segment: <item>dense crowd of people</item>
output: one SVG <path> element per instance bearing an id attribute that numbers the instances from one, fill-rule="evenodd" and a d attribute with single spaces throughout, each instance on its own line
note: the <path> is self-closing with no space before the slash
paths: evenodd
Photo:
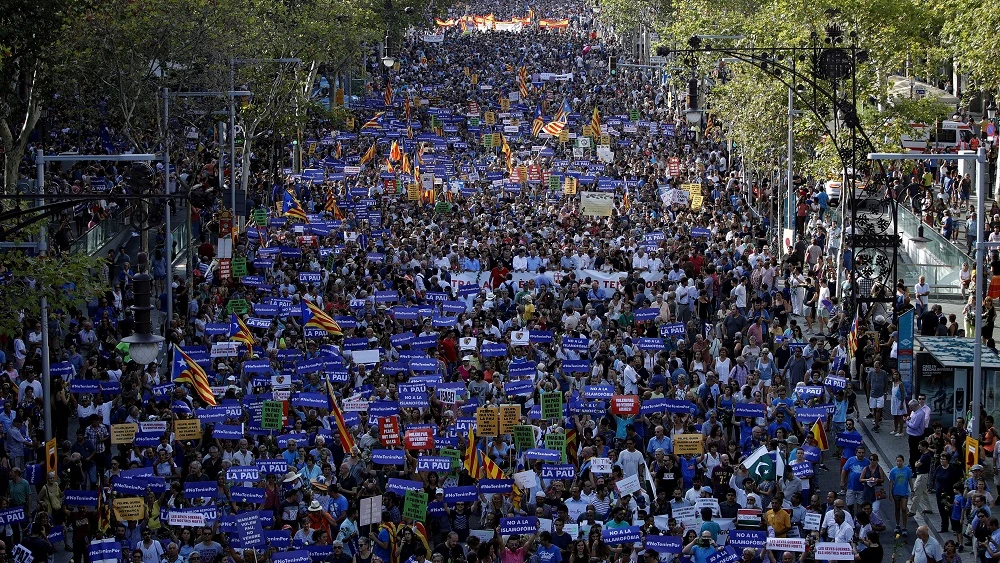
<path id="1" fill-rule="evenodd" d="M 689 125 L 670 90 L 647 70 L 608 72 L 613 35 L 582 5 L 544 1 L 527 6 L 503 3 L 452 15 L 433 30 L 410 34 L 398 54 L 399 66 L 374 79 L 349 124 L 312 123 L 303 170 L 272 186 L 254 182 L 250 206 L 263 202 L 235 238 L 231 258 L 220 258 L 217 203 L 193 211 L 196 259 L 190 283 L 171 274 L 161 247 L 147 260 L 121 251 L 109 255 L 102 273 L 114 289 L 84 311 L 69 310 L 53 321 L 52 429 L 58 443 L 51 455 L 42 439 L 40 326 L 28 327 L 6 356 L 1 421 L 9 469 L 0 501 L 0 550 L 36 563 L 71 552 L 74 561 L 153 563 L 306 563 L 458 563 L 777 562 L 837 560 L 883 561 L 883 542 L 908 537 L 909 516 L 936 509 L 957 535 L 943 546 L 922 527 L 915 529 L 913 563 L 955 563 L 972 535 L 987 559 L 1000 552 L 990 466 L 972 465 L 965 477 L 964 421 L 947 430 L 932 424 L 923 396 L 908 397 L 890 349 L 855 341 L 839 296 L 852 283 L 850 257 L 841 258 L 841 227 L 823 190 L 802 188 L 793 245 L 778 249 L 766 214 L 772 195 L 754 192 L 736 156 L 728 152 L 719 115 Z M 166 284 L 174 284 L 174 317 L 165 320 L 163 361 L 140 367 L 121 340 L 136 331 L 134 283 L 140 266 L 152 273 L 155 302 L 165 314 Z M 880 460 L 866 449 L 858 425 L 879 426 L 887 409 L 897 436 L 908 435 L 911 459 Z M 210 183 L 217 173 L 195 152 L 178 152 L 176 173 L 185 184 Z M 67 186 L 118 171 L 77 167 L 66 173 Z M 895 326 L 872 315 L 883 342 L 893 342 Z M 916 286 L 914 297 L 920 318 L 929 304 Z M 857 395 L 871 407 L 872 422 L 863 421 Z M 906 286 L 899 308 L 912 306 Z"/>

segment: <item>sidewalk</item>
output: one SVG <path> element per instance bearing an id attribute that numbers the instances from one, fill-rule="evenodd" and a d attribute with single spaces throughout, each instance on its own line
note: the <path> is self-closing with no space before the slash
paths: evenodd
<path id="1" fill-rule="evenodd" d="M 867 402 L 867 397 L 858 394 L 858 418 L 855 425 L 863 435 L 865 445 L 870 448 L 870 453 L 876 453 L 879 457 L 880 465 L 887 476 L 894 464 L 897 455 L 902 455 L 908 461 L 909 451 L 907 438 L 890 435 L 893 425 L 891 415 L 887 421 L 884 417 L 878 433 L 872 432 L 873 420 L 865 418 L 870 412 Z M 954 539 L 954 534 L 950 532 L 943 537 L 938 531 L 942 528 L 939 514 L 935 511 L 931 514 L 918 513 L 908 519 L 908 538 L 901 538 L 905 543 L 907 554 L 912 549 L 916 528 L 921 525 L 926 525 L 932 534 L 942 545 L 949 539 Z M 888 529 L 892 530 L 895 526 L 893 515 L 894 508 L 891 501 L 885 501 L 882 507 L 882 515 Z M 965 553 L 970 553 L 973 548 L 965 547 Z M 882 544 L 891 546 L 891 540 Z M 888 413 L 888 406 L 884 412 Z"/>

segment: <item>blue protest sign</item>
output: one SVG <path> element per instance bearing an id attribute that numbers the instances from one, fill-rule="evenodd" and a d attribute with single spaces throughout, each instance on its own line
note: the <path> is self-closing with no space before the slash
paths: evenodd
<path id="1" fill-rule="evenodd" d="M 739 549 L 750 548 L 758 549 L 766 545 L 767 535 L 767 531 L 749 530 L 730 530 L 729 536 L 727 544 Z"/>
<path id="2" fill-rule="evenodd" d="M 536 448 L 534 449 L 529 449 L 524 452 L 525 459 L 537 459 L 551 463 L 557 463 L 562 459 L 562 454 L 558 451 L 551 449 Z"/>
<path id="3" fill-rule="evenodd" d="M 714 553 L 710 554 L 706 560 L 706 563 L 735 563 L 741 559 L 732 545 L 727 545 L 722 549 Z"/>
<path id="4" fill-rule="evenodd" d="M 232 466 L 227 471 L 226 475 L 228 480 L 244 482 L 250 481 L 251 482 L 259 480 L 260 476 L 257 466 Z"/>
<path id="5" fill-rule="evenodd" d="M 683 546 L 681 537 L 675 536 L 647 535 L 645 538 L 645 549 L 651 549 L 659 553 L 681 553 Z"/>
<path id="6" fill-rule="evenodd" d="M 811 462 L 803 462 L 801 463 L 795 463 L 791 464 L 791 467 L 795 476 L 801 478 L 808 478 L 814 476 L 814 470 Z"/>
<path id="7" fill-rule="evenodd" d="M 189 481 L 184 484 L 184 498 L 190 499 L 197 498 L 213 498 L 218 492 L 218 484 L 213 481 Z"/>
<path id="8" fill-rule="evenodd" d="M 614 387 L 611 385 L 586 385 L 584 387 L 583 394 L 585 398 L 610 399 L 614 392 Z"/>
<path id="9" fill-rule="evenodd" d="M 393 492 L 400 495 L 405 495 L 406 490 L 422 490 L 424 486 L 422 482 L 395 478 L 389 478 L 386 488 L 386 491 Z"/>
<path id="10" fill-rule="evenodd" d="M 465 486 L 461 487 L 444 487 L 444 498 L 446 503 L 451 504 L 458 502 L 475 502 L 478 497 L 478 491 L 476 486 Z"/>
<path id="11" fill-rule="evenodd" d="M 514 518 L 501 518 L 499 527 L 501 535 L 520 535 L 533 534 L 538 531 L 538 517 L 516 517 Z"/>
<path id="12" fill-rule="evenodd" d="M 478 483 L 478 491 L 483 494 L 511 493 L 514 481 L 511 479 L 480 479 Z"/>
<path id="13" fill-rule="evenodd" d="M 387 450 L 381 449 L 379 450 L 372 450 L 371 455 L 372 462 L 379 465 L 405 465 L 405 452 L 401 450 Z"/>
<path id="14" fill-rule="evenodd" d="M 627 527 L 611 529 L 607 528 L 603 529 L 601 533 L 603 541 L 609 545 L 616 545 L 637 542 L 641 540 L 641 530 L 640 526 L 631 526 Z"/>
<path id="15" fill-rule="evenodd" d="M 542 467 L 542 473 L 541 475 L 543 479 L 570 480 L 575 479 L 576 475 L 576 469 L 574 465 L 570 464 L 544 464 Z"/>
<path id="16" fill-rule="evenodd" d="M 734 416 L 739 417 L 761 417 L 765 416 L 766 408 L 764 404 L 750 403 L 734 403 Z"/>
<path id="17" fill-rule="evenodd" d="M 447 472 L 451 470 L 452 458 L 441 456 L 421 456 L 417 458 L 418 463 L 417 466 L 417 471 L 442 472 Z"/>
<path id="18" fill-rule="evenodd" d="M 238 513 L 235 518 L 237 534 L 241 542 L 243 548 L 259 546 L 264 544 L 264 535 L 263 528 L 260 522 L 259 514 L 255 511 Z"/>
<path id="19" fill-rule="evenodd" d="M 21 523 L 26 521 L 26 514 L 23 506 L 19 506 L 17 507 L 9 508 L 4 510 L 0 510 L 0 525 L 7 525 L 15 523 Z"/>
<path id="20" fill-rule="evenodd" d="M 265 502 L 266 491 L 262 488 L 235 486 L 230 489 L 232 500 L 236 502 L 261 503 Z"/>
<path id="21" fill-rule="evenodd" d="M 850 433 L 844 432 L 839 434 L 838 432 L 836 444 L 840 447 L 857 447 L 862 445 L 862 437 L 855 433 Z"/>
<path id="22" fill-rule="evenodd" d="M 309 551 L 305 550 L 297 550 L 295 551 L 271 553 L 271 563 L 311 563 L 312 559 Z"/>
<path id="23" fill-rule="evenodd" d="M 270 474 L 277 475 L 283 475 L 287 473 L 288 469 L 288 464 L 284 459 L 280 458 L 278 459 L 258 459 L 256 462 L 256 467 L 259 473 L 266 475 Z"/>
<path id="24" fill-rule="evenodd" d="M 98 495 L 97 491 L 79 490 L 66 490 L 64 493 L 64 505 L 96 507 L 98 504 Z"/>

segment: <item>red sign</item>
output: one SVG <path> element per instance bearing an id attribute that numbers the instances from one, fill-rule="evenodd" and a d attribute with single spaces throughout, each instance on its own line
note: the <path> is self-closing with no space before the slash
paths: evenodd
<path id="1" fill-rule="evenodd" d="M 640 407 L 640 401 L 638 395 L 613 395 L 611 399 L 611 412 L 614 414 L 635 415 L 639 413 Z"/>
<path id="2" fill-rule="evenodd" d="M 528 176 L 527 178 L 529 183 L 539 183 L 542 178 L 541 171 L 541 167 L 538 165 L 530 165 L 528 168 Z"/>
<path id="3" fill-rule="evenodd" d="M 221 280 L 230 280 L 232 276 L 231 259 L 219 259 L 219 271 Z"/>
<path id="4" fill-rule="evenodd" d="M 401 444 L 400 435 L 400 428 L 399 417 L 396 415 L 385 417 L 378 417 L 378 423 L 380 438 L 383 445 L 388 446 L 397 446 Z"/>
<path id="5" fill-rule="evenodd" d="M 680 173 L 680 161 L 679 157 L 670 157 L 668 160 L 668 168 L 670 176 L 674 177 L 678 177 Z"/>
<path id="6" fill-rule="evenodd" d="M 405 448 L 409 450 L 428 450 L 434 448 L 434 439 L 433 430 L 429 428 L 421 428 L 417 429 L 410 429 L 405 434 Z"/>

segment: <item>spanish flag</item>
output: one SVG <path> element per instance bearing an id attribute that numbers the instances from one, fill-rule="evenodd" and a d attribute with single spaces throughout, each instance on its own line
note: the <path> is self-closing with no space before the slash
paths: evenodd
<path id="1" fill-rule="evenodd" d="M 818 418 L 812 427 L 810 433 L 816 441 L 821 450 L 825 451 L 825 450 L 829 449 L 829 445 L 825 429 L 823 425 L 822 420 Z"/>
<path id="2" fill-rule="evenodd" d="M 174 383 L 187 383 L 191 385 L 201 400 L 210 406 L 216 406 L 217 402 L 214 395 L 211 390 L 206 373 L 203 368 L 199 365 L 184 352 L 179 347 L 175 347 L 175 353 L 173 371 L 173 379 Z"/>
<path id="3" fill-rule="evenodd" d="M 349 455 L 354 450 L 355 446 L 354 436 L 350 433 L 343 416 L 342 412 L 337 403 L 332 386 L 327 380 L 327 387 L 331 403 L 331 414 L 333 415 L 336 426 L 338 439 L 345 453 Z"/>
<path id="4" fill-rule="evenodd" d="M 342 336 L 343 334 L 340 326 L 334 319 L 314 304 L 308 301 L 303 300 L 302 305 L 302 314 L 304 327 L 309 327 L 320 328 L 335 336 Z"/>

